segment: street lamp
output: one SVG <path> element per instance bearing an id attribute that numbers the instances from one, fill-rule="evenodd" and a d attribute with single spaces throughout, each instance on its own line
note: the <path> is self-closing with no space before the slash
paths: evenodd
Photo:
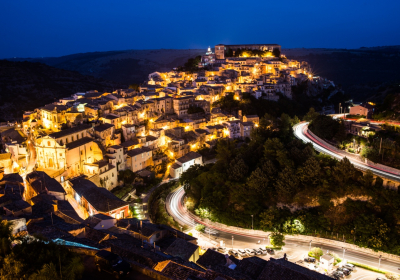
<path id="1" fill-rule="evenodd" d="M 309 251 L 311 251 L 311 244 L 313 240 L 310 240 L 309 247 Z"/>
<path id="2" fill-rule="evenodd" d="M 380 266 L 382 255 L 380 255 L 379 258 L 379 264 L 378 268 L 380 268 Z"/>
<path id="3" fill-rule="evenodd" d="M 343 252 L 343 260 L 345 256 L 345 250 L 347 250 L 343 247 L 342 246 Z"/>
<path id="4" fill-rule="evenodd" d="M 251 215 L 252 219 L 252 230 L 254 230 L 253 223 L 253 215 Z"/>

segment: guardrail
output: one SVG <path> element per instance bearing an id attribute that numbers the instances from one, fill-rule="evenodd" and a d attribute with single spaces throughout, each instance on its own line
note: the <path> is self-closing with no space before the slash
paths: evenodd
<path id="1" fill-rule="evenodd" d="M 400 256 L 379 251 L 375 251 L 371 249 L 367 248 L 363 248 L 356 245 L 340 241 L 305 235 L 285 235 L 285 240 L 294 240 L 304 242 L 310 242 L 311 240 L 315 243 L 329 245 L 366 254 L 376 256 L 378 259 L 380 255 L 384 258 L 400 262 Z M 261 239 L 268 238 L 268 235 L 272 232 L 267 232 L 259 230 L 255 230 L 247 229 L 231 226 L 229 226 L 215 222 L 213 222 L 207 219 L 203 219 L 186 210 L 186 207 L 185 210 L 191 218 L 193 218 L 197 222 L 206 226 L 217 229 L 224 232 L 252 237 Z"/>

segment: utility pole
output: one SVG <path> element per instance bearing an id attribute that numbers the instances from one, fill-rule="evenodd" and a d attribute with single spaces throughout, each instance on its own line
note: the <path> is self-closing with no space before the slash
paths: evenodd
<path id="1" fill-rule="evenodd" d="M 379 264 L 378 268 L 380 269 L 380 267 L 382 255 L 380 255 L 379 258 Z"/>
<path id="2" fill-rule="evenodd" d="M 343 252 L 343 260 L 345 256 L 345 250 L 347 250 L 343 247 L 342 246 Z"/>
<path id="3" fill-rule="evenodd" d="M 311 251 L 311 246 L 312 240 L 310 240 L 309 247 L 309 251 Z"/>

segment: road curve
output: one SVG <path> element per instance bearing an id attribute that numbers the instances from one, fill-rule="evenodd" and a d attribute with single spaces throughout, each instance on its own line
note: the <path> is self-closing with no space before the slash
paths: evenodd
<path id="1" fill-rule="evenodd" d="M 350 154 L 344 151 L 340 151 L 336 150 L 329 145 L 317 139 L 310 134 L 308 130 L 308 122 L 298 124 L 293 127 L 294 135 L 299 139 L 306 143 L 311 143 L 316 150 L 332 157 L 338 160 L 342 160 L 346 156 L 352 164 L 358 169 L 364 171 L 369 170 L 376 175 L 386 179 L 395 181 L 400 182 L 400 174 L 392 170 L 385 170 L 384 167 L 377 167 L 363 161 L 359 156 Z"/>
<path id="2" fill-rule="evenodd" d="M 266 233 L 262 237 L 258 234 L 247 234 L 236 231 L 230 227 L 219 228 L 213 225 L 208 224 L 189 212 L 184 205 L 184 200 L 185 192 L 183 187 L 179 187 L 168 195 L 166 202 L 167 211 L 179 224 L 193 227 L 197 224 L 202 224 L 206 226 L 206 232 L 218 237 L 219 240 L 225 241 L 226 244 L 230 244 L 233 236 L 235 244 L 240 243 L 243 248 L 248 247 L 252 248 L 261 246 L 256 245 L 258 240 L 268 239 Z M 356 262 L 376 267 L 378 267 L 378 258 L 367 253 L 346 249 L 346 259 Z M 309 246 L 309 241 L 300 241 L 296 239 L 292 239 L 287 235 L 285 247 L 300 250 L 308 250 Z M 380 268 L 391 272 L 398 273 L 400 265 L 400 263 L 392 260 L 382 259 Z M 322 243 L 312 242 L 312 246 L 317 246 L 324 250 L 328 250 L 342 256 L 342 247 L 329 245 Z"/>

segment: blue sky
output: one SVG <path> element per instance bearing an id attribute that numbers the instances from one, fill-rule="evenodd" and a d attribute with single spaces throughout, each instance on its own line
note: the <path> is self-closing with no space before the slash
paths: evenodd
<path id="1" fill-rule="evenodd" d="M 351 48 L 391 45 L 400 45 L 400 1 L 341 0 L 265 1 L 243 1 L 234 0 L 226 1 L 134 0 L 127 1 L 83 0 L 56 1 L 52 0 L 2 0 L 0 4 L 0 58 L 15 57 L 27 57 L 58 56 L 84 52 L 135 49 L 172 49 L 204 48 L 220 43 L 232 44 L 251 43 L 279 43 L 284 48 L 306 47 Z"/>

